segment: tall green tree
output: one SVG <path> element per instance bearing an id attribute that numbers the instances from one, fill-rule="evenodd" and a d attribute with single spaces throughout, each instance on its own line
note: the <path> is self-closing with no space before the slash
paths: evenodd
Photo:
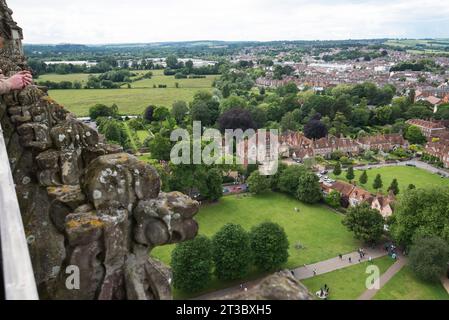
<path id="1" fill-rule="evenodd" d="M 296 192 L 298 188 L 299 183 L 299 179 L 304 170 L 302 167 L 296 166 L 290 166 L 281 172 L 278 185 L 280 191 L 288 194 L 295 195 Z"/>
<path id="2" fill-rule="evenodd" d="M 320 186 L 318 177 L 314 173 L 309 171 L 305 171 L 300 175 L 296 197 L 301 201 L 309 204 L 313 204 L 319 202 L 322 198 L 321 186 Z"/>
<path id="3" fill-rule="evenodd" d="M 380 190 L 383 186 L 383 184 L 382 179 L 380 174 L 377 174 L 373 183 L 373 188 L 377 190 Z"/>
<path id="4" fill-rule="evenodd" d="M 171 265 L 173 273 L 173 284 L 174 288 L 188 292 L 195 292 L 204 288 L 207 286 L 210 280 L 213 266 L 212 253 L 212 243 L 206 236 L 197 236 L 195 239 L 178 244 L 172 252 Z"/>
<path id="5" fill-rule="evenodd" d="M 351 182 L 355 177 L 354 170 L 355 169 L 351 166 L 350 166 L 347 171 L 346 175 L 346 179 Z"/>
<path id="6" fill-rule="evenodd" d="M 338 161 L 335 166 L 333 172 L 335 176 L 340 176 L 342 172 L 341 163 Z"/>
<path id="7" fill-rule="evenodd" d="M 368 176 L 366 171 L 365 169 L 359 179 L 359 182 L 363 185 L 365 185 L 368 181 Z"/>
<path id="8" fill-rule="evenodd" d="M 392 182 L 388 189 L 388 191 L 392 191 L 394 194 L 395 195 L 399 194 L 400 191 L 399 188 L 398 182 L 396 178 L 392 180 Z"/>
<path id="9" fill-rule="evenodd" d="M 248 187 L 250 192 L 257 194 L 263 193 L 269 191 L 270 187 L 270 181 L 267 177 L 260 174 L 258 170 L 254 171 L 254 173 L 253 171 L 247 180 Z"/>
<path id="10" fill-rule="evenodd" d="M 412 189 L 402 195 L 399 199 L 395 206 L 395 213 L 391 225 L 391 232 L 395 240 L 400 244 L 404 246 L 410 246 L 418 237 L 439 237 L 449 243 L 449 189 L 441 187 L 434 187 L 425 189 Z"/>
<path id="11" fill-rule="evenodd" d="M 289 247 L 289 242 L 284 229 L 278 224 L 270 222 L 265 222 L 253 228 L 250 233 L 251 248 L 254 259 L 254 263 L 259 270 L 266 271 L 274 270 L 280 267 L 287 262 L 289 255 L 288 251 Z"/>
<path id="12" fill-rule="evenodd" d="M 204 183 L 204 191 L 201 191 L 202 196 L 203 196 L 210 200 L 215 201 L 216 201 L 223 196 L 223 186 L 222 188 L 223 180 L 223 176 L 222 171 L 217 168 L 212 168 L 210 169 L 209 169 L 206 175 L 206 183 Z"/>
<path id="13" fill-rule="evenodd" d="M 185 101 L 177 101 L 175 102 L 174 102 L 171 110 L 171 114 L 178 124 L 182 124 L 184 121 L 189 111 L 189 109 Z"/>
<path id="14" fill-rule="evenodd" d="M 449 257 L 449 244 L 440 238 L 438 237 L 430 237 L 428 238 L 417 238 L 412 246 L 411 245 L 409 256 L 409 264 L 413 272 L 422 280 L 432 282 L 439 282 L 442 276 L 445 275 L 448 269 Z"/>
<path id="15" fill-rule="evenodd" d="M 380 213 L 376 210 L 371 208 L 368 203 L 364 203 L 360 205 L 355 207 L 351 207 L 348 211 L 344 219 L 343 218 L 343 223 L 349 230 L 353 232 L 356 238 L 363 241 L 367 243 L 374 243 L 378 241 L 382 237 L 385 222 L 383 218 Z"/>
<path id="16" fill-rule="evenodd" d="M 252 261 L 252 255 L 249 236 L 247 232 L 239 225 L 231 224 L 225 224 L 215 235 L 212 240 L 213 248 L 213 258 L 215 265 L 215 273 L 217 277 L 222 280 L 233 280 L 241 278 L 248 274 Z"/>

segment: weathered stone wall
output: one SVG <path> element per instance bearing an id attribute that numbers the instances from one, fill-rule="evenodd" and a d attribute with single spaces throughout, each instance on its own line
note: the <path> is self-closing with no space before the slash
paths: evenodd
<path id="1" fill-rule="evenodd" d="M 0 96 L 0 120 L 7 148 L 25 228 L 37 284 L 41 298 L 48 299 L 171 299 L 170 270 L 161 263 L 149 257 L 150 250 L 156 246 L 178 242 L 194 238 L 198 230 L 198 224 L 192 219 L 198 210 L 198 203 L 180 193 L 161 193 L 160 180 L 155 168 L 126 153 L 118 146 L 106 144 L 95 130 L 76 120 L 74 116 L 49 97 L 41 87 L 29 86 L 23 90 Z M 0 0 L 0 34 L 6 41 L 6 47 L 0 51 L 0 68 L 6 76 L 27 68 L 21 46 L 22 31 L 12 19 L 11 13 L 4 0 Z M 69 290 L 66 286 L 66 271 L 68 266 L 77 266 L 80 271 L 80 290 Z"/>

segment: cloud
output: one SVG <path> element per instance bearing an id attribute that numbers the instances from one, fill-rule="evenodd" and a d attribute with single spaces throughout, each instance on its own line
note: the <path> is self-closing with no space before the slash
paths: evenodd
<path id="1" fill-rule="evenodd" d="M 399 0 L 395 1 L 377 0 L 320 0 L 316 1 L 292 0 L 193 0 L 189 1 L 175 0 L 156 1 L 152 0 L 80 0 L 76 1 L 44 0 L 9 0 L 9 5 L 15 12 L 14 17 L 24 29 L 26 43 L 123 43 L 198 40 L 280 40 L 349 39 L 395 37 L 421 38 L 426 37 L 449 37 L 449 5 L 448 1 L 430 0 Z"/>

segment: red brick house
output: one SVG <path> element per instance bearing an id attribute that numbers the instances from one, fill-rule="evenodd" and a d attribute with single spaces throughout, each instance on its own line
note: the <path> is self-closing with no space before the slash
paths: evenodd
<path id="1" fill-rule="evenodd" d="M 442 131 L 444 131 L 447 129 L 440 123 L 435 122 L 419 119 L 412 119 L 407 121 L 407 125 L 408 124 L 418 127 L 426 138 L 430 138 Z"/>

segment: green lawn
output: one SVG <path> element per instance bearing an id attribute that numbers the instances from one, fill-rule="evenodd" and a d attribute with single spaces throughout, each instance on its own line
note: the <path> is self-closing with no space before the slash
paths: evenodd
<path id="1" fill-rule="evenodd" d="M 338 270 L 311 278 L 303 280 L 301 281 L 309 290 L 313 294 L 319 291 L 326 283 L 330 289 L 330 295 L 329 300 L 356 300 L 366 289 L 365 281 L 369 275 L 366 272 L 366 267 L 370 265 L 368 261 L 351 267 Z M 373 264 L 378 266 L 382 275 L 395 261 L 389 257 L 383 257 L 373 260 Z"/>
<path id="2" fill-rule="evenodd" d="M 234 196 L 223 197 L 218 204 L 209 205 L 201 209 L 196 218 L 199 224 L 199 233 L 208 236 L 213 236 L 225 223 L 233 223 L 242 225 L 248 231 L 254 226 L 265 221 L 271 221 L 280 224 L 285 230 L 288 236 L 290 244 L 290 257 L 286 267 L 297 267 L 306 263 L 308 264 L 328 259 L 336 256 L 340 253 L 348 253 L 357 249 L 360 244 L 354 239 L 352 234 L 341 224 L 342 215 L 333 212 L 322 206 L 314 206 L 306 205 L 286 195 L 275 193 L 269 193 L 265 195 L 244 197 Z M 152 254 L 166 263 L 170 263 L 170 256 L 173 246 L 167 246 L 154 249 Z M 298 250 L 293 247 L 299 242 L 306 248 Z M 299 213 L 293 211 L 295 207 L 299 208 Z"/>
<path id="3" fill-rule="evenodd" d="M 442 178 L 435 174 L 429 172 L 425 170 L 413 167 L 401 166 L 389 166 L 391 167 L 386 167 L 367 170 L 368 177 L 368 181 L 366 185 L 360 185 L 371 192 L 377 192 L 373 189 L 372 185 L 377 174 L 381 174 L 383 185 L 382 192 L 386 192 L 391 183 L 394 178 L 398 179 L 399 187 L 402 193 L 406 190 L 409 184 L 413 184 L 418 188 L 425 188 L 439 185 L 440 186 L 449 186 L 449 178 Z M 339 177 L 335 177 L 332 173 L 331 178 L 337 178 L 341 180 L 347 181 L 345 177 L 347 171 L 343 171 Z M 360 170 L 355 170 L 355 181 L 358 182 L 362 171 Z"/>
<path id="4" fill-rule="evenodd" d="M 144 89 L 82 89 L 78 90 L 74 89 L 64 90 L 50 90 L 49 95 L 55 100 L 66 107 L 70 111 L 74 113 L 78 116 L 87 116 L 90 107 L 94 106 L 95 104 L 100 103 L 108 105 L 117 104 L 119 108 L 120 113 L 130 115 L 138 115 L 142 114 L 146 107 L 151 104 L 161 106 L 171 107 L 174 101 L 181 100 L 188 102 L 192 100 L 195 93 L 199 90 L 208 90 L 212 91 L 212 88 L 207 89 L 191 88 L 170 88 L 152 89 L 154 88 Z"/>
<path id="5" fill-rule="evenodd" d="M 269 193 L 265 195 L 244 197 L 240 196 L 230 196 L 222 198 L 219 203 L 203 207 L 196 217 L 200 227 L 199 233 L 212 237 L 225 223 L 233 223 L 242 225 L 246 230 L 264 221 L 271 221 L 280 224 L 286 231 L 290 244 L 290 256 L 285 268 L 292 268 L 328 259 L 336 256 L 340 253 L 345 254 L 353 251 L 360 247 L 360 243 L 354 239 L 352 234 L 341 224 L 342 216 L 322 206 L 314 206 L 306 205 L 286 195 L 275 193 Z M 171 255 L 174 245 L 154 248 L 151 255 L 170 265 Z M 215 278 L 204 292 L 211 291 L 231 286 L 233 283 L 217 281 Z M 246 280 L 262 275 L 255 271 Z M 294 247 L 299 242 L 306 248 L 298 250 Z M 177 298 L 187 296 L 178 292 L 174 292 Z M 295 207 L 299 208 L 299 213 L 294 211 Z"/>
<path id="6" fill-rule="evenodd" d="M 449 295 L 445 290 L 441 283 L 429 284 L 417 279 L 412 272 L 409 267 L 406 266 L 396 274 L 374 297 L 375 300 L 449 300 Z"/>

